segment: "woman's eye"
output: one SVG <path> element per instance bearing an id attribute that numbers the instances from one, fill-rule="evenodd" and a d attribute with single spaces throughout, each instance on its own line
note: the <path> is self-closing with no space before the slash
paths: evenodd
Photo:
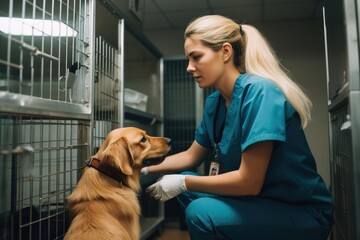
<path id="1" fill-rule="evenodd" d="M 142 143 L 146 142 L 147 140 L 145 136 L 143 137 L 142 138 L 140 141 Z"/>
<path id="2" fill-rule="evenodd" d="M 193 56 L 193 60 L 196 61 L 198 61 L 200 58 L 200 56 Z"/>

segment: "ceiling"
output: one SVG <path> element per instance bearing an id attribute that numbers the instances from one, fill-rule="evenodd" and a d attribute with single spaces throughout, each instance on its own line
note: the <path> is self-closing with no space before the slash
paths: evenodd
<path id="1" fill-rule="evenodd" d="M 307 20 L 321 17 L 323 0 L 137 0 L 142 2 L 138 2 L 144 31 L 170 30 L 179 29 L 185 29 L 186 25 L 193 19 L 201 15 L 214 14 L 220 14 L 231 18 L 240 23 L 250 23 L 276 21 Z"/>

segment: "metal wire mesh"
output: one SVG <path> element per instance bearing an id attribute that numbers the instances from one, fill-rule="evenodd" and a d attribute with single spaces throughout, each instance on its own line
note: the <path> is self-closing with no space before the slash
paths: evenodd
<path id="1" fill-rule="evenodd" d="M 96 48 L 95 66 L 96 70 L 95 81 L 94 116 L 95 124 L 93 142 L 95 153 L 108 134 L 112 129 L 120 127 L 120 113 L 119 115 L 120 107 L 120 89 L 119 80 L 120 68 L 118 64 L 118 51 L 101 37 L 98 37 L 95 44 Z"/>
<path id="2" fill-rule="evenodd" d="M 347 121 L 347 116 L 349 112 L 348 106 L 344 106 L 331 114 L 331 123 L 333 142 L 333 159 L 331 165 L 333 178 L 332 187 L 335 204 L 335 214 L 336 230 L 335 235 L 336 239 L 355 239 L 354 232 L 355 227 L 354 222 L 354 214 L 353 210 L 354 208 L 354 185 L 353 162 L 352 151 L 351 130 L 342 128 L 343 124 Z"/>
<path id="3" fill-rule="evenodd" d="M 91 63 L 91 37 L 92 32 L 90 24 L 92 14 L 89 0 L 70 1 L 66 0 L 54 0 L 50 1 L 40 0 L 33 1 L 25 0 L 2 1 L 0 5 L 0 45 L 4 50 L 0 51 L 0 89 L 3 93 L 2 99 L 12 99 L 14 93 L 43 99 L 84 105 L 88 105 L 90 94 L 89 71 Z"/>
<path id="4" fill-rule="evenodd" d="M 68 221 L 65 206 L 66 198 L 76 185 L 80 175 L 80 170 L 89 154 L 91 110 L 93 65 L 92 48 L 94 48 L 93 39 L 94 1 L 90 0 L 71 1 L 67 0 L 9 0 L 1 2 L 0 7 L 0 94 L 0 194 L 0 239 L 61 239 L 67 229 Z"/>
<path id="5" fill-rule="evenodd" d="M 124 54 L 119 55 L 119 51 L 101 37 L 95 38 L 94 24 L 95 0 L 7 0 L 0 3 L 0 181 L 0 239 L 62 239 L 69 224 L 65 205 L 67 197 L 75 187 L 79 179 L 84 162 L 92 152 L 96 151 L 111 130 L 123 125 L 122 88 Z M 147 123 L 128 121 L 128 124 L 146 129 L 153 136 L 158 128 L 153 120 L 151 126 Z M 120 19 L 118 32 L 119 48 L 123 52 L 124 22 Z M 141 87 L 148 87 L 141 82 Z M 135 72 L 139 71 L 136 65 Z"/>
<path id="6" fill-rule="evenodd" d="M 166 60 L 164 64 L 165 65 L 164 78 L 164 116 L 166 116 L 165 123 L 165 135 L 173 139 L 172 144 L 172 151 L 179 152 L 188 148 L 192 143 L 196 126 L 195 119 L 195 86 L 191 76 L 186 71 L 187 60 Z"/>
<path id="7" fill-rule="evenodd" d="M 1 171 L 0 184 L 1 188 L 0 211 L 1 239 L 56 239 L 62 237 L 68 225 L 65 208 L 65 200 L 76 185 L 80 175 L 80 171 L 88 154 L 88 133 L 89 123 L 75 120 L 68 120 L 37 118 L 31 118 L 23 116 L 14 116 L 0 115 L 0 167 Z"/>

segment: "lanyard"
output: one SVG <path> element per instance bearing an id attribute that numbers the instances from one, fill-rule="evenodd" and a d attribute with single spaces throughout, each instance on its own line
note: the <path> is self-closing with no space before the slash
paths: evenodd
<path id="1" fill-rule="evenodd" d="M 213 122 L 213 136 L 214 142 L 213 146 L 215 154 L 214 158 L 215 162 L 218 162 L 219 158 L 219 145 L 222 138 L 223 131 L 225 126 L 226 113 L 225 111 L 225 116 L 222 122 L 219 130 L 219 134 L 217 134 L 217 120 L 220 110 L 221 112 L 220 106 L 221 108 L 221 102 L 225 100 L 222 98 L 224 97 L 220 96 L 219 97 Z"/>

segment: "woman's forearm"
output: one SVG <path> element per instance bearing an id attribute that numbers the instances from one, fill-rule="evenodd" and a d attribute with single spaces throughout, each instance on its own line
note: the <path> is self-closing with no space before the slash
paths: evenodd
<path id="1" fill-rule="evenodd" d="M 204 157 L 209 150 L 199 145 L 195 140 L 192 145 L 185 151 L 166 157 L 166 158 L 162 163 L 158 165 L 154 165 L 149 167 L 148 170 L 149 173 L 163 173 L 176 172 L 192 168 L 198 166 L 202 162 Z"/>
<path id="2" fill-rule="evenodd" d="M 241 163 L 239 169 L 237 170 L 214 176 L 186 176 L 185 183 L 188 190 L 195 191 L 206 192 L 216 194 L 232 196 L 245 196 L 249 195 L 253 196 L 259 194 L 263 186 L 264 181 L 269 163 L 273 145 L 273 141 L 264 141 L 262 142 L 256 143 L 247 148 L 243 153 L 241 157 Z"/>
<path id="3" fill-rule="evenodd" d="M 188 158 L 184 151 L 182 152 L 177 154 L 166 157 L 164 161 L 161 164 L 149 166 L 149 173 L 166 173 L 175 172 L 191 168 L 195 163 L 192 159 Z"/>
<path id="4" fill-rule="evenodd" d="M 253 196 L 258 194 L 258 187 L 251 182 L 245 180 L 240 174 L 239 169 L 234 171 L 228 172 L 223 174 L 212 176 L 199 176 L 187 175 L 185 179 L 186 186 L 188 190 L 193 191 L 203 192 L 221 195 L 230 196 Z"/>

